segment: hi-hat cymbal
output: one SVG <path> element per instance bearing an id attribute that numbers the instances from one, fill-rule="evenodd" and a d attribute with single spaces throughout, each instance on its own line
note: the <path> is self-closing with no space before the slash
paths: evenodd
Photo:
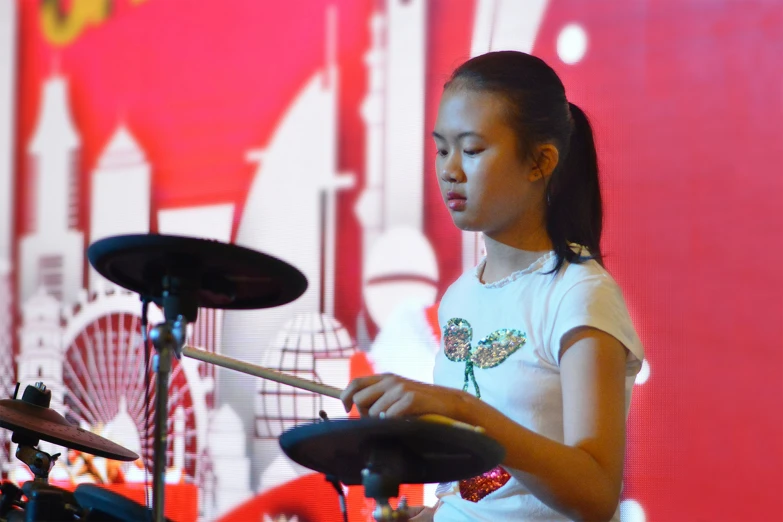
<path id="1" fill-rule="evenodd" d="M 279 440 L 280 445 L 289 458 L 306 467 L 335 477 L 346 485 L 362 485 L 362 470 L 372 468 L 400 484 L 418 484 L 456 481 L 476 476 L 497 466 L 505 457 L 505 450 L 497 441 L 477 431 L 445 424 L 413 419 L 390 419 L 365 418 L 352 420 L 333 420 L 295 427 L 282 434 Z"/>
<path id="2" fill-rule="evenodd" d="M 218 241 L 167 235 L 147 234 L 116 236 L 102 239 L 89 246 L 87 253 L 90 263 L 102 276 L 124 288 L 156 300 L 161 298 L 166 284 L 172 284 L 174 291 L 185 293 L 199 308 L 252 309 L 279 306 L 295 300 L 307 289 L 307 280 L 299 270 L 277 258 L 239 246 Z"/>
<path id="3" fill-rule="evenodd" d="M 140 458 L 137 454 L 111 441 L 70 423 L 61 415 L 52 409 L 33 404 L 17 399 L 1 399 L 0 404 L 0 426 L 21 435 L 31 438 L 44 440 L 58 445 L 111 459 L 123 461 L 132 461 Z"/>

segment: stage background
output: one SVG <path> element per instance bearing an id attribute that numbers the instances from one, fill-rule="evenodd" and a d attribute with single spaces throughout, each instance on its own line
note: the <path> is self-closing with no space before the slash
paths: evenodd
<path id="1" fill-rule="evenodd" d="M 83 250 L 93 241 L 112 234 L 158 232 L 222 239 L 273 254 L 299 267 L 311 281 L 307 294 L 291 305 L 261 312 L 202 312 L 191 339 L 204 348 L 340 386 L 359 374 L 386 370 L 428 380 L 438 340 L 432 313 L 446 287 L 481 255 L 480 238 L 455 230 L 437 192 L 431 132 L 443 81 L 461 60 L 492 49 L 520 49 L 541 56 L 561 74 L 570 99 L 585 109 L 595 126 L 606 206 L 604 247 L 607 267 L 621 285 L 648 356 L 632 397 L 622 510 L 624 521 L 763 521 L 783 519 L 783 273 L 778 265 L 783 252 L 783 81 L 783 8 L 780 1 L 632 0 L 300 0 L 288 2 L 157 0 L 2 0 L 0 8 L 0 384 L 9 396 L 15 383 L 42 380 L 54 391 L 54 406 L 75 421 L 140 452 L 144 448 L 142 356 L 138 299 L 113 287 L 88 268 Z M 282 430 L 315 417 L 319 409 L 340 416 L 334 402 L 184 360 L 175 368 L 170 405 L 169 512 L 177 520 L 338 520 L 336 495 L 321 478 L 287 461 L 276 444 Z M 92 476 L 81 473 L 83 455 L 72 454 L 54 472 L 62 485 L 117 477 L 103 461 Z M 139 465 L 123 465 L 124 483 L 111 486 L 141 500 Z M 25 480 L 4 434 L 0 461 L 3 477 Z M 351 490 L 351 521 L 367 520 L 369 505 Z M 429 488 L 409 488 L 411 499 L 431 498 Z"/>

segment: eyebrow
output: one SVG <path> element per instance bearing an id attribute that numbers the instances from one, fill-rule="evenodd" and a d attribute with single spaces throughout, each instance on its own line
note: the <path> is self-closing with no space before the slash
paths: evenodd
<path id="1" fill-rule="evenodd" d="M 485 138 L 481 134 L 471 131 L 465 131 L 457 134 L 457 140 L 460 140 L 466 137 L 474 137 L 482 139 Z M 432 136 L 445 141 L 445 137 L 433 130 Z"/>

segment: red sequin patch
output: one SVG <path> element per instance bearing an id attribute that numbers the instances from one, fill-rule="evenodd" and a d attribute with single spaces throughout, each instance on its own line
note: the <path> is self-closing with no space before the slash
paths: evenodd
<path id="1" fill-rule="evenodd" d="M 459 481 L 460 493 L 463 499 L 473 502 L 478 502 L 489 494 L 506 484 L 511 477 L 507 471 L 498 465 L 497 467 L 479 476 L 464 480 Z"/>

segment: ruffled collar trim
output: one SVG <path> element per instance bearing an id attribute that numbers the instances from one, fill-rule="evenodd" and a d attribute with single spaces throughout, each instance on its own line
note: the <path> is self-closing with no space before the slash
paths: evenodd
<path id="1" fill-rule="evenodd" d="M 490 289 L 503 287 L 517 280 L 523 276 L 540 270 L 546 266 L 555 256 L 555 251 L 550 251 L 545 253 L 533 262 L 526 268 L 516 271 L 502 279 L 488 284 L 483 283 L 481 279 L 486 263 L 486 256 L 482 258 L 473 271 L 473 277 L 476 282 L 485 288 Z"/>

